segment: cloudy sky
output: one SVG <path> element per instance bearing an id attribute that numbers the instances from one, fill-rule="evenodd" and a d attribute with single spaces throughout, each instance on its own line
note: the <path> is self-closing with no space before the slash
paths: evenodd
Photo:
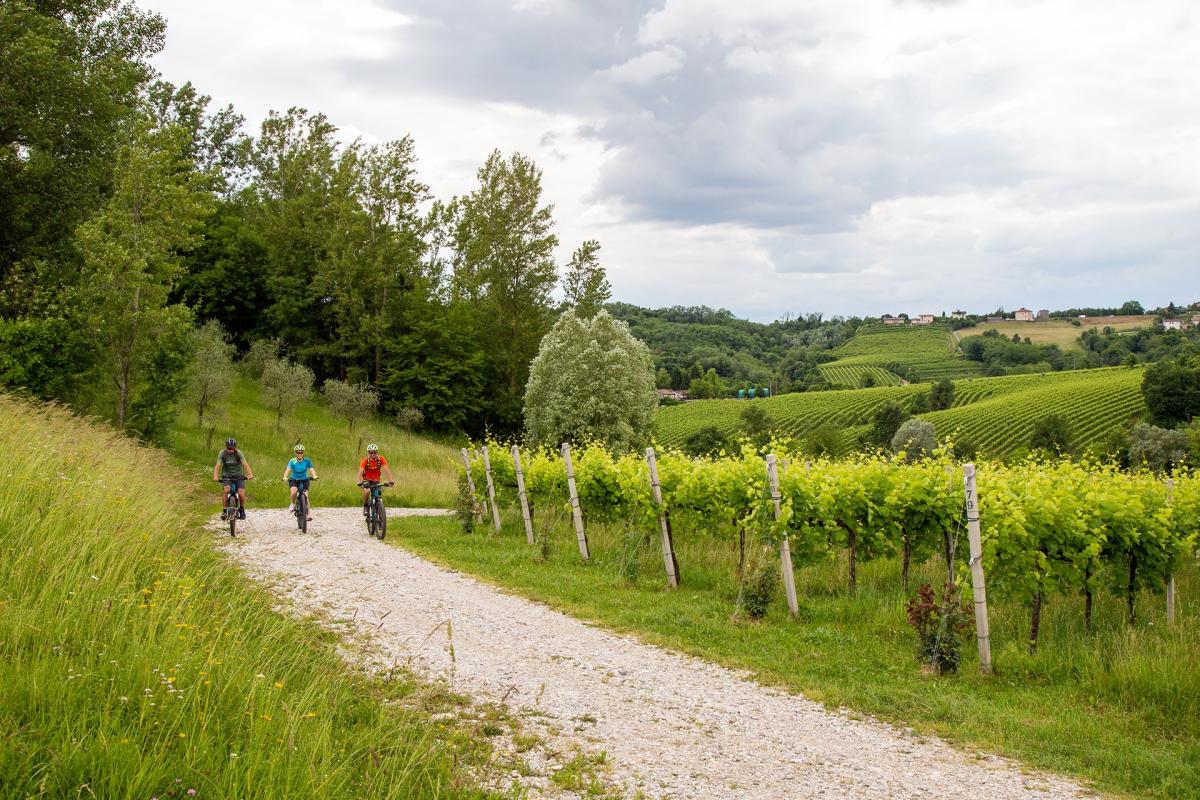
<path id="1" fill-rule="evenodd" d="M 1120 0 L 656 0 L 139 0 L 169 20 L 167 49 L 155 62 L 167 80 L 190 80 L 219 104 L 231 103 L 255 125 L 268 111 L 296 105 L 325 113 L 347 137 L 373 142 L 413 134 L 423 179 L 443 198 L 471 190 L 477 168 L 493 148 L 526 153 L 543 168 L 546 199 L 554 204 L 563 262 L 582 239 L 599 238 L 616 299 L 652 306 L 710 304 L 763 322 L 790 313 L 860 314 L 1112 305 L 1136 298 L 1149 305 L 1200 299 L 1200 5 L 1188 0 L 1136 4 Z"/>

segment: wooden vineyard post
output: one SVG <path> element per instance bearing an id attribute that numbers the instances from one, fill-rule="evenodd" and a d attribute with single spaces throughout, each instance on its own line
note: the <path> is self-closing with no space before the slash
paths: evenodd
<path id="1" fill-rule="evenodd" d="M 798 601 L 796 593 L 789 539 L 785 531 L 782 536 L 780 546 L 781 571 L 790 615 L 794 618 L 798 617 Z M 781 497 L 778 478 L 777 459 L 774 454 L 769 454 L 766 458 L 766 462 L 775 519 L 779 519 L 781 515 Z"/>
<path id="2" fill-rule="evenodd" d="M 982 563 L 982 548 L 975 477 L 975 467 L 973 463 L 964 464 L 964 486 L 970 553 L 970 562 L 980 667 L 982 674 L 990 674 L 992 670 L 989 627 L 986 597 L 984 569 Z"/>
<path id="3" fill-rule="evenodd" d="M 488 446 L 482 447 L 482 456 L 485 469 L 486 483 L 493 521 L 494 528 L 497 533 L 501 530 L 501 522 L 495 496 L 494 485 L 491 472 Z"/>
<path id="4" fill-rule="evenodd" d="M 670 588 L 677 588 L 679 582 L 677 561 L 673 548 L 673 542 L 672 533 L 667 511 L 664 507 L 654 447 L 650 447 L 645 450 L 648 467 L 653 499 L 658 509 L 664 562 Z"/>
<path id="5" fill-rule="evenodd" d="M 532 546 L 535 544 L 535 539 L 530 509 L 527 496 L 518 446 L 514 444 L 511 449 L 515 470 L 517 486 L 528 544 Z"/>
<path id="6" fill-rule="evenodd" d="M 570 454 L 570 447 L 568 443 L 563 443 L 561 450 L 567 477 L 570 502 L 579 549 L 583 560 L 588 561 L 590 557 L 579 498 L 577 492 L 574 472 Z"/>
<path id="7" fill-rule="evenodd" d="M 466 479 L 473 507 L 477 512 L 475 515 L 478 519 L 478 511 L 479 503 L 473 478 L 471 468 L 471 461 L 466 448 L 462 448 L 461 453 L 466 473 Z"/>
<path id="8" fill-rule="evenodd" d="M 1168 579 L 1166 593 L 1166 597 L 1167 625 L 1174 625 L 1175 621 L 1176 582 L 1173 572 Z M 1168 503 L 1173 502 L 1175 488 L 1173 479 L 1169 478 L 1166 480 Z"/>

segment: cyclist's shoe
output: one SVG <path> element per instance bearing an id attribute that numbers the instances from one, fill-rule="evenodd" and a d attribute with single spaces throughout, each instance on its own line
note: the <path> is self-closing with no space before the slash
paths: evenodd
<path id="1" fill-rule="evenodd" d="M 365 516 L 366 518 L 369 514 L 369 510 L 368 506 L 364 505 L 362 510 L 364 518 Z"/>
<path id="2" fill-rule="evenodd" d="M 240 508 L 238 511 L 238 517 L 241 521 L 246 519 L 246 512 L 244 508 Z"/>
<path id="3" fill-rule="evenodd" d="M 228 512 L 226 511 L 222 511 L 220 517 L 221 521 L 227 521 L 228 517 Z"/>
<path id="4" fill-rule="evenodd" d="M 290 513 L 294 513 L 294 508 L 295 510 L 294 502 L 293 504 L 289 504 L 287 511 Z"/>

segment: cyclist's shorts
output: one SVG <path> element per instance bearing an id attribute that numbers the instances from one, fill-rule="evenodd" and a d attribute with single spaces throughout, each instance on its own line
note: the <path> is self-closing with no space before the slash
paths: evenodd
<path id="1" fill-rule="evenodd" d="M 245 478 L 221 478 L 222 482 L 227 486 L 232 485 L 233 489 L 237 491 L 244 490 L 246 482 Z"/>
<path id="2" fill-rule="evenodd" d="M 309 487 L 309 479 L 289 479 L 289 485 L 297 489 L 302 492 L 307 492 Z"/>

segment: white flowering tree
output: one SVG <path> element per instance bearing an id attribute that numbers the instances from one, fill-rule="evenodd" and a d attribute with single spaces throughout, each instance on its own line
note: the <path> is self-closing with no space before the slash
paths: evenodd
<path id="1" fill-rule="evenodd" d="M 590 319 L 580 319 L 573 311 L 566 311 L 543 340 L 532 364 L 525 395 L 524 410 L 526 432 L 532 444 L 554 446 L 562 442 L 595 439 L 615 451 L 627 451 L 648 441 L 657 400 L 653 361 L 646 345 L 633 337 L 625 323 L 614 319 L 603 310 Z"/>

